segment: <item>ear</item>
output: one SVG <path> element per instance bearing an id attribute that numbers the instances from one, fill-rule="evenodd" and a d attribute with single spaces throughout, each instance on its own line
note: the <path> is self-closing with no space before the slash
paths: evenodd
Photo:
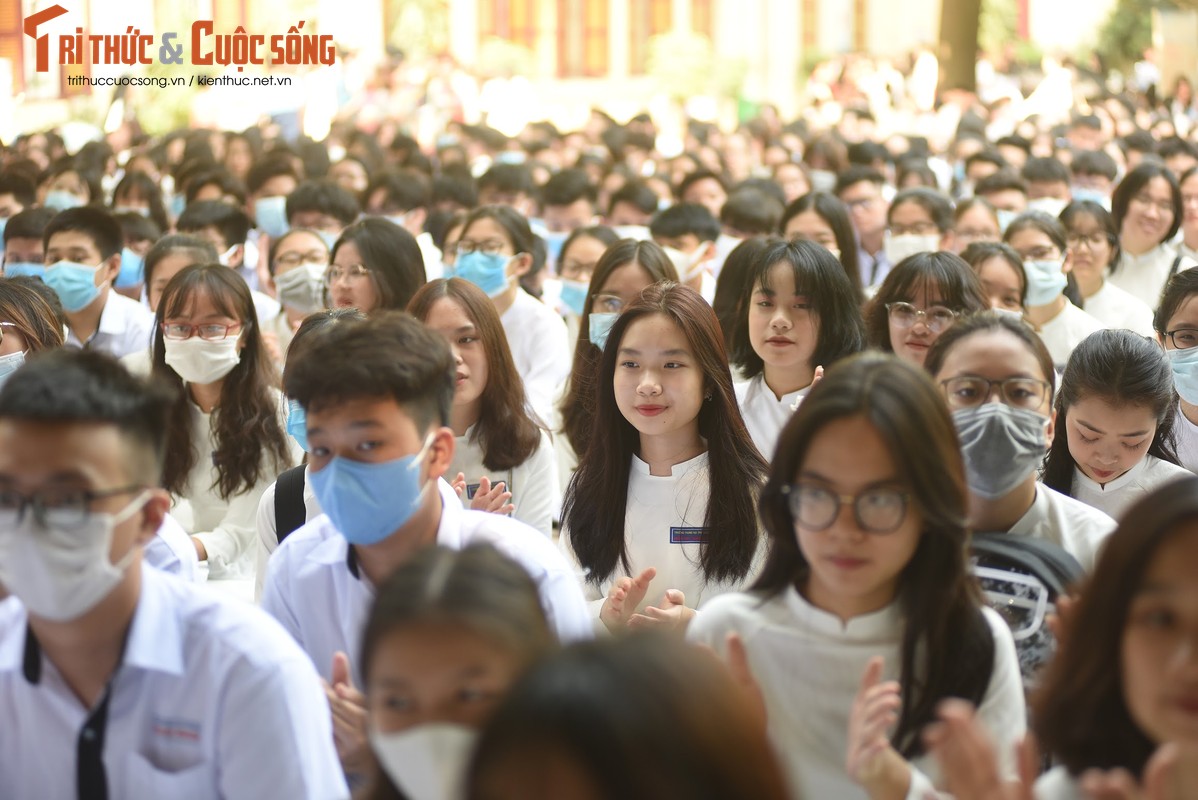
<path id="1" fill-rule="evenodd" d="M 104 269 L 98 271 L 97 276 L 98 280 L 102 283 L 107 282 L 111 284 L 119 274 L 121 261 L 121 252 L 118 252 L 101 263 Z"/>
<path id="2" fill-rule="evenodd" d="M 437 479 L 443 476 L 448 470 L 454 458 L 456 447 L 456 440 L 453 430 L 448 427 L 440 427 L 434 431 L 434 437 L 429 447 L 429 453 L 428 460 L 429 478 Z"/>
<path id="3" fill-rule="evenodd" d="M 137 544 L 144 546 L 153 540 L 162 524 L 169 510 L 171 503 L 170 497 L 164 489 L 152 489 L 150 498 L 141 510 L 138 518 L 140 526 L 137 537 Z"/>
<path id="4" fill-rule="evenodd" d="M 508 271 L 509 277 L 518 278 L 526 274 L 530 271 L 532 264 L 532 255 L 529 253 L 520 253 L 513 257 L 509 264 Z"/>
<path id="5" fill-rule="evenodd" d="M 697 264 L 705 262 L 715 257 L 717 252 L 715 241 L 701 243 L 702 256 L 694 262 Z"/>
<path id="6" fill-rule="evenodd" d="M 234 245 L 234 249 L 229 261 L 229 267 L 234 268 L 240 268 L 244 262 L 245 247 L 243 242 L 243 244 Z"/>
<path id="7" fill-rule="evenodd" d="M 407 223 L 406 227 L 412 232 L 414 236 L 417 235 L 424 230 L 424 226 L 428 216 L 428 212 L 426 208 L 420 207 L 411 209 L 406 212 L 405 222 Z"/>
<path id="8" fill-rule="evenodd" d="M 1064 258 L 1062 265 L 1062 273 L 1068 274 L 1072 268 L 1072 260 L 1073 254 L 1072 249 L 1066 247 Z"/>
<path id="9" fill-rule="evenodd" d="M 1046 446 L 1046 450 L 1051 447 L 1055 436 L 1055 426 L 1057 418 L 1057 411 L 1054 407 L 1050 415 L 1048 424 L 1045 430 Z"/>

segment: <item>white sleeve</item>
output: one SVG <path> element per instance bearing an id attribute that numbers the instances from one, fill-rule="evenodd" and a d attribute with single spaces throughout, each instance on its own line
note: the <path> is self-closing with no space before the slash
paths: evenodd
<path id="1" fill-rule="evenodd" d="M 297 649 L 268 666 L 243 663 L 227 678 L 221 697 L 222 706 L 218 753 L 221 797 L 230 800 L 253 800 L 264 797 L 285 797 L 303 800 L 330 800 L 350 797 L 334 744 L 331 715 L 318 676 L 308 657 Z M 271 637 L 267 637 L 270 645 L 280 644 Z"/>
<path id="2" fill-rule="evenodd" d="M 560 384 L 566 380 L 571 366 L 571 354 L 568 348 L 568 333 L 563 320 L 555 315 L 551 317 L 542 317 L 543 321 L 537 323 L 537 354 L 528 371 L 523 377 L 530 404 L 544 422 L 554 417 L 553 404 L 560 390 Z"/>
<path id="3" fill-rule="evenodd" d="M 552 537 L 552 527 L 553 515 L 559 504 L 557 492 L 557 469 L 553 443 L 547 432 L 542 429 L 539 446 L 527 460 L 515 469 L 521 472 L 521 481 L 516 487 L 519 492 L 513 517 L 539 531 L 547 537 Z"/>
<path id="4" fill-rule="evenodd" d="M 227 570 L 248 554 L 251 559 L 256 557 L 255 535 L 257 514 L 260 499 L 268 484 L 260 484 L 229 499 L 225 512 L 218 524 L 210 530 L 197 532 L 192 535 L 203 543 L 207 552 L 209 565 L 214 571 Z M 210 489 L 214 493 L 218 490 Z"/>
<path id="5" fill-rule="evenodd" d="M 260 600 L 261 608 L 277 620 L 298 644 L 303 648 L 305 643 L 300 624 L 291 605 L 291 600 L 293 571 L 288 558 L 289 553 L 287 548 L 282 548 L 268 562 Z"/>
<path id="6" fill-rule="evenodd" d="M 144 560 L 156 568 L 175 575 L 188 582 L 200 581 L 198 558 L 194 544 L 181 525 L 169 513 L 164 516 L 156 535 L 145 547 Z"/>
<path id="7" fill-rule="evenodd" d="M 582 591 L 589 608 L 589 615 L 596 630 L 605 629 L 599 618 L 601 608 L 606 598 L 606 593 L 602 592 L 602 587 L 597 586 L 587 579 L 586 572 L 580 563 L 570 543 L 569 531 L 564 527 L 560 531 L 558 541 L 558 547 L 567 561 L 574 570 L 582 587 Z"/>
<path id="8" fill-rule="evenodd" d="M 1001 775 L 1010 780 L 1018 778 L 1015 750 L 1026 734 L 1027 715 L 1022 677 L 1015 645 L 1009 627 L 996 612 L 988 608 L 982 608 L 994 636 L 994 663 L 987 691 L 978 710 L 978 718 L 989 734 L 998 754 Z"/>
<path id="9" fill-rule="evenodd" d="M 257 543 L 257 559 L 255 581 L 255 599 L 261 601 L 265 580 L 267 564 L 271 553 L 277 548 L 278 544 L 274 502 L 276 487 L 276 482 L 272 482 L 264 492 L 258 506 L 256 521 Z"/>

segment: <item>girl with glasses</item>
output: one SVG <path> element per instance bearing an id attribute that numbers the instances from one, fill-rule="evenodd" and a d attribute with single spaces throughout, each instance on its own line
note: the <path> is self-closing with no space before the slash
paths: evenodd
<path id="1" fill-rule="evenodd" d="M 1091 568 L 1103 539 L 1115 528 L 1115 521 L 1103 512 L 1036 481 L 1047 450 L 1058 434 L 1052 404 L 1056 376 L 1049 351 L 1025 322 L 991 311 L 964 318 L 943 334 L 929 353 L 925 365 L 946 400 L 958 431 L 969 491 L 969 524 L 974 533 L 1003 533 L 1045 539 L 1073 556 L 1085 570 Z"/>
<path id="2" fill-rule="evenodd" d="M 1111 213 L 1119 234 L 1121 256 L 1111 269 L 1109 279 L 1121 288 L 1134 295 L 1151 308 L 1156 308 L 1168 277 L 1173 268 L 1177 253 L 1170 243 L 1181 225 L 1183 210 L 1180 187 L 1173 173 L 1160 163 L 1144 163 L 1127 173 L 1112 194 Z M 1186 262 L 1183 268 L 1196 266 Z"/>
<path id="3" fill-rule="evenodd" d="M 180 390 L 171 409 L 162 485 L 175 497 L 174 513 L 191 536 L 200 562 L 207 562 L 210 579 L 251 580 L 254 574 L 256 550 L 253 545 L 258 505 L 262 494 L 279 473 L 299 462 L 303 452 L 285 436 L 287 408 L 278 386 L 278 376 L 264 348 L 250 290 L 240 275 L 218 264 L 187 266 L 168 283 L 157 308 L 152 373 Z"/>
<path id="4" fill-rule="evenodd" d="M 1105 278 L 1106 274 L 1120 259 L 1119 239 L 1114 221 L 1109 212 L 1096 202 L 1084 200 L 1069 204 L 1059 217 L 1066 230 L 1066 243 L 1072 255 L 1072 275 L 1076 281 L 1079 294 L 1084 301 L 1084 310 L 1106 327 L 1131 330 L 1142 336 L 1152 336 L 1153 310 L 1136 297 Z"/>
<path id="5" fill-rule="evenodd" d="M 1055 366 L 1063 368 L 1073 349 L 1085 337 L 1103 327 L 1102 323 L 1082 310 L 1082 300 L 1075 280 L 1072 275 L 1073 251 L 1069 248 L 1065 229 L 1057 219 L 1042 211 L 1031 211 L 1020 215 L 1006 228 L 1003 241 L 1013 249 L 1022 261 L 1027 281 L 1025 304 L 1025 317 L 1034 327 L 1051 355 Z"/>
<path id="6" fill-rule="evenodd" d="M 426 279 L 423 257 L 415 238 L 406 230 L 386 219 L 369 216 L 345 228 L 332 246 L 330 263 L 324 274 L 330 308 L 356 308 L 368 315 L 383 309 L 404 309 Z"/>
<path id="7" fill-rule="evenodd" d="M 890 352 L 917 366 L 921 366 L 930 347 L 962 315 L 987 308 L 989 303 L 981 283 L 968 264 L 958 256 L 947 252 L 921 252 L 903 259 L 891 270 L 864 312 L 867 336 L 870 345 L 884 352 Z"/>
<path id="8" fill-rule="evenodd" d="M 738 409 L 716 314 L 694 289 L 668 281 L 647 288 L 615 319 L 597 371 L 596 400 L 590 442 L 566 491 L 563 503 L 561 547 L 580 567 L 595 620 L 613 634 L 644 626 L 683 631 L 700 603 L 711 595 L 737 589 L 754 575 L 764 549 L 753 508 L 767 467 L 749 436 Z"/>
<path id="9" fill-rule="evenodd" d="M 1126 330 L 1103 330 L 1090 335 L 1075 349 L 1062 376 L 1055 403 L 1056 425 L 1066 433 L 1055 439 L 1046 458 L 1042 480 L 1046 486 L 1080 500 L 1118 519 L 1134 500 L 1166 482 L 1191 474 L 1178 465 L 1174 447 L 1175 395 L 1169 359 L 1157 343 Z"/>
<path id="10" fill-rule="evenodd" d="M 936 388 L 916 367 L 884 354 L 861 354 L 832 367 L 784 428 L 759 508 L 771 545 L 762 574 L 749 592 L 724 595 L 705 605 L 688 632 L 691 638 L 734 654 L 742 651 L 763 694 L 771 740 L 782 757 L 793 797 L 923 797 L 939 783 L 919 734 L 945 697 L 966 697 L 979 706 L 984 726 L 1008 751 L 1024 732 L 1024 702 L 1017 658 L 1009 629 L 997 614 L 983 607 L 967 563 L 967 486 L 952 419 Z"/>
<path id="11" fill-rule="evenodd" d="M 864 349 L 864 329 L 856 290 L 835 258 L 821 244 L 800 240 L 783 242 L 776 239 L 767 241 L 750 266 L 733 339 L 731 359 L 745 380 L 736 384 L 737 399 L 748 430 L 763 457 L 772 458 L 778 436 L 796 406 L 814 385 L 817 367 L 830 367 L 835 361 Z"/>
<path id="12" fill-rule="evenodd" d="M 1158 339 L 1163 345 L 1171 366 L 1173 382 L 1179 397 L 1175 428 L 1178 463 L 1192 471 L 1198 471 L 1198 270 L 1181 271 L 1171 279 L 1165 291 L 1155 322 Z"/>

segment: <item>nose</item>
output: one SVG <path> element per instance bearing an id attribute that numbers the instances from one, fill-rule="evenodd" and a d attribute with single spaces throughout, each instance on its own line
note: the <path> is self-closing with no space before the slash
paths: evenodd
<path id="1" fill-rule="evenodd" d="M 651 396 L 660 393 L 660 384 L 655 374 L 650 370 L 646 370 L 643 374 L 637 388 L 637 394 L 645 396 Z"/>
<path id="2" fill-rule="evenodd" d="M 786 330 L 790 328 L 792 324 L 788 313 L 779 305 L 775 310 L 770 322 L 771 328 L 782 330 Z"/>

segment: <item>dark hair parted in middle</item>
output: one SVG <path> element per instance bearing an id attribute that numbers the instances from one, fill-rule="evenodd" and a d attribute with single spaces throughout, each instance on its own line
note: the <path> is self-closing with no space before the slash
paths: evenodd
<path id="1" fill-rule="evenodd" d="M 916 367 L 887 354 L 863 353 L 838 363 L 815 386 L 783 430 L 760 504 L 760 515 L 770 539 L 770 552 L 754 589 L 770 597 L 790 589 L 809 575 L 811 569 L 799 546 L 784 487 L 793 483 L 802 469 L 812 441 L 828 424 L 858 416 L 866 420 L 886 443 L 902 480 L 907 484 L 924 524 L 917 549 L 900 575 L 896 598 L 905 621 L 901 649 L 902 709 L 892 741 L 903 757 L 912 758 L 924 752 L 919 732 L 934 719 L 937 703 L 948 697 L 960 697 L 978 704 L 985 694 L 991 678 L 995 641 L 980 605 L 980 595 L 967 563 L 967 493 L 962 457 L 954 424 L 945 402 L 928 376 Z"/>
<path id="2" fill-rule="evenodd" d="M 1178 463 L 1175 447 L 1174 429 L 1177 407 L 1171 363 L 1164 350 L 1154 342 L 1129 330 L 1104 329 L 1094 332 L 1080 342 L 1069 357 L 1055 399 L 1057 429 L 1065 432 L 1071 406 L 1088 398 L 1101 399 L 1116 407 L 1147 405 L 1156 419 L 1156 430 L 1147 454 L 1174 464 Z M 1042 483 L 1059 492 L 1072 496 L 1075 463 L 1069 449 L 1067 436 L 1059 435 L 1054 438 L 1045 460 Z"/>
<path id="3" fill-rule="evenodd" d="M 769 274 L 778 265 L 789 265 L 793 273 L 796 294 L 806 296 L 812 312 L 819 316 L 818 343 L 812 355 L 812 366 L 828 366 L 842 358 L 861 351 L 865 346 L 865 331 L 856 292 L 840 264 L 827 249 L 810 241 L 796 240 L 787 242 L 774 239 L 758 255 L 751 268 L 735 331 L 731 359 L 746 379 L 760 375 L 764 369 L 764 361 L 752 348 L 748 332 L 749 307 L 753 293 L 760 287 L 770 290 Z"/>
<path id="4" fill-rule="evenodd" d="M 711 653 L 668 637 L 634 636 L 575 645 L 537 664 L 514 686 L 483 729 L 467 777 L 467 798 L 486 798 L 501 790 L 514 796 L 536 784 L 547 764 L 567 764 L 592 796 L 625 800 L 723 800 L 734 797 L 781 800 L 787 796 L 784 779 L 760 721 L 755 719 L 728 672 Z M 512 787 L 522 774 L 529 783 Z"/>
<path id="5" fill-rule="evenodd" d="M 810 211 L 819 216 L 831 229 L 835 238 L 841 264 L 852 285 L 859 302 L 864 297 L 861 278 L 857 239 L 847 207 L 836 195 L 826 192 L 815 191 L 801 196 L 787 206 L 779 224 L 779 230 L 785 237 L 787 225 L 793 218 L 803 213 Z"/>
<path id="6" fill-rule="evenodd" d="M 1169 483 L 1139 500 L 1125 512 L 1122 523 L 1104 542 L 1095 567 L 1082 589 L 1070 622 L 1069 634 L 1045 672 L 1043 683 L 1033 702 L 1036 735 L 1046 750 L 1074 776 L 1092 768 L 1108 770 L 1122 767 L 1138 777 L 1158 745 L 1134 721 L 1124 694 L 1123 642 L 1134 600 L 1145 590 L 1145 575 L 1156 553 L 1186 525 L 1198 518 L 1198 478 L 1186 477 Z"/>
<path id="7" fill-rule="evenodd" d="M 631 324 L 653 315 L 664 315 L 684 334 L 711 398 L 701 404 L 698 419 L 699 435 L 707 441 L 710 494 L 703 526 L 708 530 L 701 546 L 701 567 L 708 582 L 744 578 L 760 543 L 754 504 L 767 467 L 749 436 L 738 407 L 717 318 L 713 310 L 694 290 L 676 283 L 661 283 L 651 286 L 616 319 L 601 359 L 596 382 L 596 404 L 590 444 L 566 490 L 562 510 L 563 528 L 581 565 L 590 571 L 588 580 L 598 585 L 620 568 L 630 572 L 626 544 L 626 510 L 632 461 L 639 445 L 639 434 L 618 408 L 613 387 L 621 340 Z"/>
<path id="8" fill-rule="evenodd" d="M 346 244 L 354 245 L 364 266 L 369 269 L 369 276 L 379 297 L 379 309 L 405 309 L 415 292 L 426 282 L 426 272 L 422 254 L 415 238 L 405 229 L 384 218 L 368 217 L 347 226 L 334 244 L 330 258 L 334 259 L 339 249 Z"/>
<path id="9" fill-rule="evenodd" d="M 898 302 L 914 303 L 918 292 L 924 291 L 929 305 L 942 305 L 962 315 L 986 309 L 990 306 L 985 290 L 973 269 L 961 257 L 949 252 L 918 252 L 902 260 L 890 271 L 865 311 L 865 322 L 869 344 L 886 352 L 893 352 L 887 305 Z"/>
<path id="10" fill-rule="evenodd" d="M 363 321 L 345 320 L 306 344 L 297 363 L 289 364 L 284 379 L 285 392 L 307 411 L 327 409 L 358 398 L 394 399 L 421 429 L 434 425 L 448 425 L 454 390 L 455 365 L 451 351 L 444 339 L 407 313 L 390 310 L 378 313 Z"/>
<path id="11" fill-rule="evenodd" d="M 579 458 L 585 454 L 590 441 L 596 394 L 596 377 L 602 352 L 590 339 L 590 313 L 602 313 L 594 308 L 596 299 L 614 272 L 625 267 L 633 266 L 645 273 L 651 284 L 679 280 L 676 268 L 660 246 L 649 240 L 623 239 L 608 247 L 594 268 L 580 320 L 579 332 L 565 394 L 559 408 L 562 416 L 562 430 Z"/>
<path id="12" fill-rule="evenodd" d="M 279 419 L 279 401 L 276 395 L 277 373 L 263 345 L 254 304 L 248 287 L 239 274 L 219 264 L 189 265 L 173 277 L 165 288 L 156 313 L 151 372 L 180 390 L 184 381 L 165 363 L 164 320 L 184 315 L 200 294 L 206 294 L 217 312 L 239 321 L 244 339 L 239 362 L 223 380 L 219 405 L 211 420 L 217 448 L 210 454 L 220 477 L 216 488 L 224 501 L 271 476 L 277 475 L 289 460 L 287 436 Z M 163 484 L 170 492 L 185 495 L 190 471 L 209 454 L 196 452 L 193 446 L 192 406 L 186 391 L 180 391 L 170 413 Z"/>
<path id="13" fill-rule="evenodd" d="M 513 362 L 506 335 L 494 304 L 481 289 L 463 278 L 433 280 L 419 290 L 409 305 L 409 312 L 423 322 L 427 321 L 434 305 L 443 299 L 457 304 L 473 324 L 487 363 L 486 385 L 480 397 L 480 415 L 472 433 L 472 439 L 478 443 L 483 453 L 483 465 L 490 470 L 507 470 L 524 463 L 536 450 L 540 442 L 541 428 L 530 414 L 523 382 Z"/>

